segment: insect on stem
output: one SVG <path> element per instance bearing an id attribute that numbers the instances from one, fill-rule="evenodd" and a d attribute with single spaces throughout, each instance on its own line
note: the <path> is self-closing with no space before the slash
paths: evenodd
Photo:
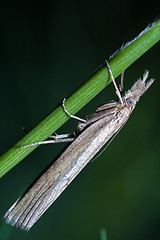
<path id="1" fill-rule="evenodd" d="M 119 101 L 114 101 L 104 104 L 96 109 L 94 114 L 86 118 L 86 120 L 80 118 L 72 115 L 66 110 L 64 103 L 65 103 L 65 98 L 62 105 L 65 112 L 71 117 L 83 122 L 81 128 L 80 132 L 63 152 L 52 163 L 29 188 L 22 197 L 17 200 L 4 215 L 6 222 L 21 228 L 22 229 L 28 231 L 34 224 L 65 189 L 79 173 L 93 158 L 105 144 L 109 144 L 126 123 L 134 109 L 142 94 L 144 94 L 154 81 L 154 79 L 150 79 L 147 83 L 148 72 L 145 72 L 142 79 L 137 80 L 133 86 L 125 94 L 123 99 L 117 86 L 110 68 L 108 62 L 106 61 L 113 84 L 114 84 Z M 59 136 L 55 136 L 52 141 L 62 141 L 65 139 L 63 134 Z M 41 141 L 40 144 L 44 144 Z"/>

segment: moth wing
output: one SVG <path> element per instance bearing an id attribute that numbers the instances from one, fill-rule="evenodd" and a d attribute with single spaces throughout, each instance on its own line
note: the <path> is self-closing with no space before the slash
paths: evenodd
<path id="1" fill-rule="evenodd" d="M 117 109 L 117 106 L 122 105 L 116 101 L 112 101 L 114 102 L 107 103 L 100 106 L 96 109 L 96 112 L 102 111 L 115 108 L 116 107 Z"/>
<path id="2" fill-rule="evenodd" d="M 6 213 L 4 216 L 5 221 L 13 226 L 19 227 L 23 230 L 28 231 L 32 226 L 40 217 L 53 202 L 58 196 L 57 195 L 57 191 L 58 191 L 56 186 L 58 185 L 61 177 L 60 174 L 57 174 L 57 170 L 58 172 L 60 167 L 55 161 L 55 166 L 51 167 L 47 170 L 47 174 L 42 174 L 42 176 L 31 186 L 27 190 L 22 197 L 17 200 L 10 208 Z"/>

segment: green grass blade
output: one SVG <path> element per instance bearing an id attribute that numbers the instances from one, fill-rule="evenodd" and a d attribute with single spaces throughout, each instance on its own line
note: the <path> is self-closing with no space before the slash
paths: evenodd
<path id="1" fill-rule="evenodd" d="M 66 122 L 69 118 L 63 110 L 61 106 L 59 106 L 50 114 L 43 120 L 32 130 L 28 133 L 13 146 L 0 157 L 0 178 L 4 175 L 16 165 L 38 146 L 27 147 L 29 148 L 20 149 L 20 146 L 22 146 L 39 141 L 45 140 L 54 132 Z M 160 20 L 157 20 L 156 22 L 147 28 L 136 38 L 121 49 L 110 59 L 109 64 L 115 78 L 123 71 L 131 65 L 135 61 L 147 51 L 156 43 L 160 40 Z M 68 98 L 65 104 L 68 111 L 72 114 L 74 114 L 87 104 L 88 102 L 104 89 L 111 81 L 106 65 L 100 69 L 77 90 Z"/>

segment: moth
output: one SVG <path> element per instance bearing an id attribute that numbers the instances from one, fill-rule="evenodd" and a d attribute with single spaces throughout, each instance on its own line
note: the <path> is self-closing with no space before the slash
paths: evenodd
<path id="1" fill-rule="evenodd" d="M 151 86 L 155 79 L 152 79 L 147 82 L 148 75 L 148 71 L 145 71 L 143 78 L 136 81 L 129 91 L 128 90 L 122 98 L 120 89 L 118 89 L 108 62 L 106 62 L 109 70 L 110 76 L 115 87 L 116 93 L 118 97 L 118 101 L 112 101 L 97 108 L 94 114 L 84 119 L 80 119 L 81 121 L 78 126 L 79 132 L 78 136 L 74 140 L 70 137 L 69 140 L 72 141 L 68 147 L 50 166 L 40 177 L 9 209 L 4 216 L 5 221 L 22 229 L 28 231 L 33 225 L 59 196 L 77 175 L 103 146 L 107 143 L 111 141 L 114 137 L 121 129 L 127 121 L 139 100 L 140 96 L 145 93 L 147 89 Z M 70 115 L 67 111 L 63 103 L 64 111 L 72 117 L 79 119 L 78 117 Z M 121 85 L 121 91 L 122 89 L 122 83 Z"/>

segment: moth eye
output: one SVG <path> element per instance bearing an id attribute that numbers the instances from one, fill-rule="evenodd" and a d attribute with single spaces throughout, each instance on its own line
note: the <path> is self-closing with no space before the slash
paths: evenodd
<path id="1" fill-rule="evenodd" d="M 130 97 L 126 99 L 126 102 L 128 106 L 132 106 L 135 105 L 136 102 L 135 99 L 134 99 Z"/>

